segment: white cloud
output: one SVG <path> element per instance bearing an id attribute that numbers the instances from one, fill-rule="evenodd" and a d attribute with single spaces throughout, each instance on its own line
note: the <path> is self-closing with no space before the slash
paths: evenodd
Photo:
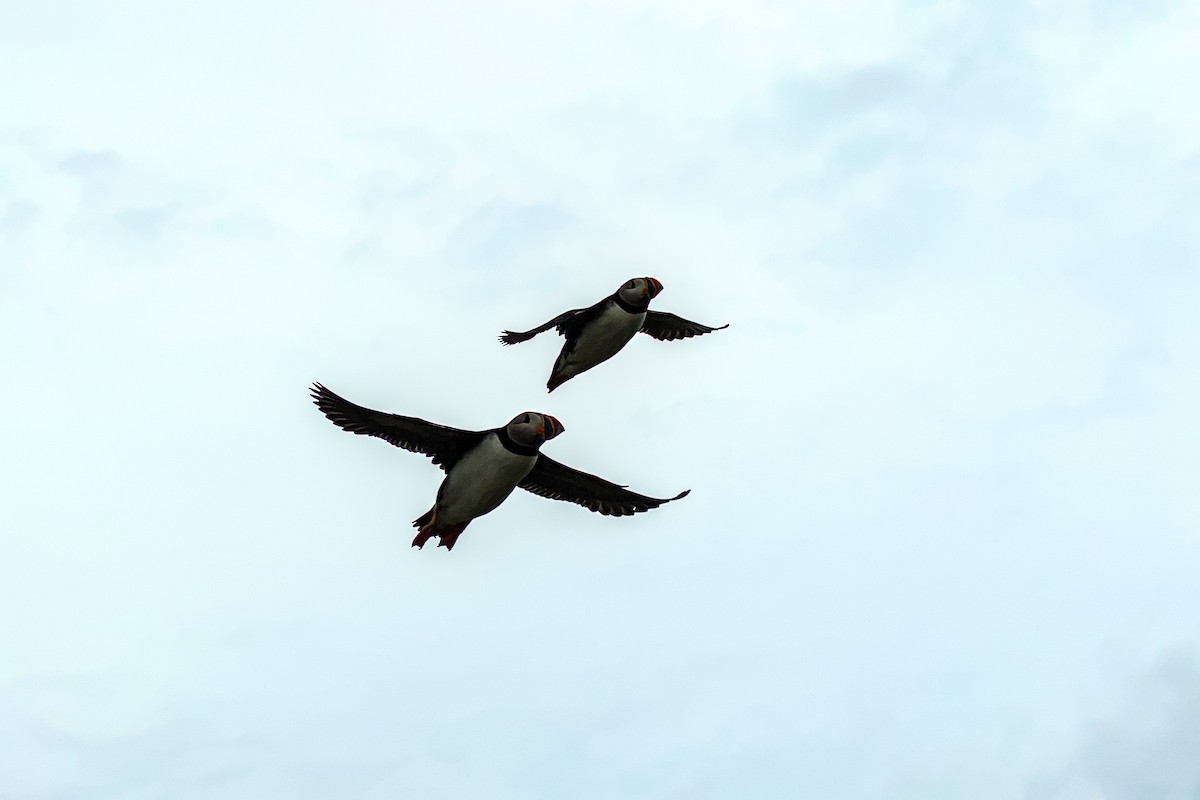
<path id="1" fill-rule="evenodd" d="M 1133 697 L 1119 709 L 1105 714 L 1091 723 L 1083 734 L 1079 752 L 1061 770 L 1040 776 L 1030 782 L 1027 795 L 1032 800 L 1084 800 L 1091 798 L 1190 800 L 1200 792 L 1200 770 L 1195 755 L 1200 749 L 1200 672 L 1195 654 L 1185 651 L 1163 659 L 1156 668 L 1132 693 Z"/>
<path id="2" fill-rule="evenodd" d="M 1086 6 L 611 4 L 431 7 L 219 5 L 171 11 L 132 1 L 107 9 L 30 6 L 0 53 L 43 79 L 5 88 L 0 131 L 0 319 L 9 416 L 0 449 L 22 456 L 4 484 L 0 634 L 21 644 L 0 668 L 2 779 L 21 796 L 563 796 L 784 796 L 1020 796 L 1028 776 L 1055 763 L 1068 733 L 1151 654 L 1194 634 L 1196 430 L 1195 198 L 1186 109 L 1146 66 L 1153 50 L 1183 71 L 1190 63 L 1170 30 L 1187 30 L 1188 12 L 1158 7 L 1131 19 Z M 418 457 L 328 427 L 304 396 L 313 379 L 365 404 L 463 426 L 491 426 L 526 406 L 554 412 L 568 427 L 552 455 L 654 494 L 693 488 L 688 500 L 633 520 L 615 520 L 523 495 L 474 525 L 454 553 L 408 552 L 409 521 L 426 508 L 441 475 Z M 656 306 L 730 329 L 682 344 L 635 341 L 619 358 L 548 397 L 542 389 L 557 342 L 500 348 L 494 335 L 597 299 L 633 274 L 656 274 L 668 287 Z"/>

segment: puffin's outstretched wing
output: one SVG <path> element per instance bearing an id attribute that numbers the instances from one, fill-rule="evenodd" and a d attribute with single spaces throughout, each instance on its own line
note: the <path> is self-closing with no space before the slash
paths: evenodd
<path id="1" fill-rule="evenodd" d="M 687 320 L 674 314 L 649 310 L 640 332 L 645 333 L 656 339 L 666 341 L 688 338 L 709 333 L 729 327 L 728 324 L 718 327 L 711 327 Z"/>
<path id="2" fill-rule="evenodd" d="M 591 319 L 600 314 L 610 298 L 606 298 L 589 307 L 581 309 L 574 309 L 563 313 L 541 325 L 527 331 L 521 332 L 503 331 L 498 340 L 505 345 L 511 345 L 527 341 L 535 336 L 552 328 L 557 328 L 558 333 L 569 339 L 578 337 L 583 328 Z"/>
<path id="3" fill-rule="evenodd" d="M 506 330 L 498 337 L 499 341 L 506 346 L 524 342 L 543 332 L 555 327 L 560 327 L 559 333 L 562 333 L 561 326 L 586 309 L 573 309 L 557 316 L 543 324 L 524 332 L 514 332 Z"/>
<path id="4" fill-rule="evenodd" d="M 431 457 L 433 462 L 448 472 L 453 465 L 486 436 L 487 432 L 468 431 L 435 424 L 421 419 L 371 410 L 348 401 L 329 390 L 319 383 L 314 383 L 309 391 L 315 404 L 327 418 L 342 429 L 356 434 L 374 436 L 406 450 Z"/>
<path id="5" fill-rule="evenodd" d="M 575 503 L 603 515 L 624 516 L 646 511 L 685 496 L 691 491 L 686 490 L 672 498 L 664 499 L 650 497 L 630 491 L 626 488 L 593 475 L 576 470 L 551 459 L 540 453 L 532 471 L 517 485 L 522 489 L 543 497 Z"/>

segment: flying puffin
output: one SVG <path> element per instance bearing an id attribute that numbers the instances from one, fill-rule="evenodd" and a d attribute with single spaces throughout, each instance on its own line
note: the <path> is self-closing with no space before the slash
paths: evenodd
<path id="1" fill-rule="evenodd" d="M 434 535 L 450 551 L 469 522 L 497 508 L 517 487 L 546 498 L 573 502 L 603 515 L 622 516 L 643 512 L 688 495 L 688 489 L 669 499 L 652 498 L 552 460 L 539 452 L 541 445 L 565 430 L 559 421 L 546 413 L 526 412 L 517 415 L 506 426 L 484 431 L 461 430 L 415 418 L 371 410 L 349 402 L 316 382 L 309 390 L 314 403 L 329 420 L 348 432 L 380 438 L 406 450 L 428 456 L 448 474 L 440 485 L 433 507 L 412 523 L 419 531 L 411 544 L 420 549 Z"/>
<path id="2" fill-rule="evenodd" d="M 653 277 L 640 277 L 629 280 L 610 296 L 587 308 L 567 311 L 539 326 L 524 332 L 503 331 L 498 341 L 507 346 L 523 342 L 552 328 L 565 337 L 566 341 L 555 363 L 547 385 L 551 392 L 567 380 L 609 359 L 622 349 L 639 331 L 659 340 L 668 341 L 696 336 L 727 328 L 728 324 L 715 328 L 687 320 L 673 314 L 648 310 L 649 302 L 663 290 L 663 284 Z"/>

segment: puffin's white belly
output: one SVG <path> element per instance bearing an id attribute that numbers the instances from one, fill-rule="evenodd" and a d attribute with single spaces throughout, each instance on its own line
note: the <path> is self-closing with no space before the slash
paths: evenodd
<path id="1" fill-rule="evenodd" d="M 567 357 L 561 371 L 564 375 L 571 376 L 576 375 L 610 358 L 622 349 L 636 334 L 641 329 L 646 317 L 646 312 L 631 314 L 611 301 L 597 319 L 585 327 L 571 352 Z"/>
<path id="2" fill-rule="evenodd" d="M 492 511 L 502 503 L 535 465 L 537 457 L 517 454 L 506 449 L 495 433 L 490 433 L 479 445 L 468 453 L 452 468 L 439 489 L 437 503 L 439 524 L 455 524 L 473 519 Z"/>

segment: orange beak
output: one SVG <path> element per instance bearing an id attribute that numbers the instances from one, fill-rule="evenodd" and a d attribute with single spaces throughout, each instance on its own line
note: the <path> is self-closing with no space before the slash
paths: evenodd
<path id="1" fill-rule="evenodd" d="M 647 294 L 650 299 L 652 299 L 662 292 L 664 286 L 656 278 L 646 276 L 645 280 L 647 283 Z"/>
<path id="2" fill-rule="evenodd" d="M 555 418 L 547 414 L 542 414 L 544 422 L 544 440 L 547 441 L 554 438 L 560 434 L 565 430 L 564 426 Z"/>

